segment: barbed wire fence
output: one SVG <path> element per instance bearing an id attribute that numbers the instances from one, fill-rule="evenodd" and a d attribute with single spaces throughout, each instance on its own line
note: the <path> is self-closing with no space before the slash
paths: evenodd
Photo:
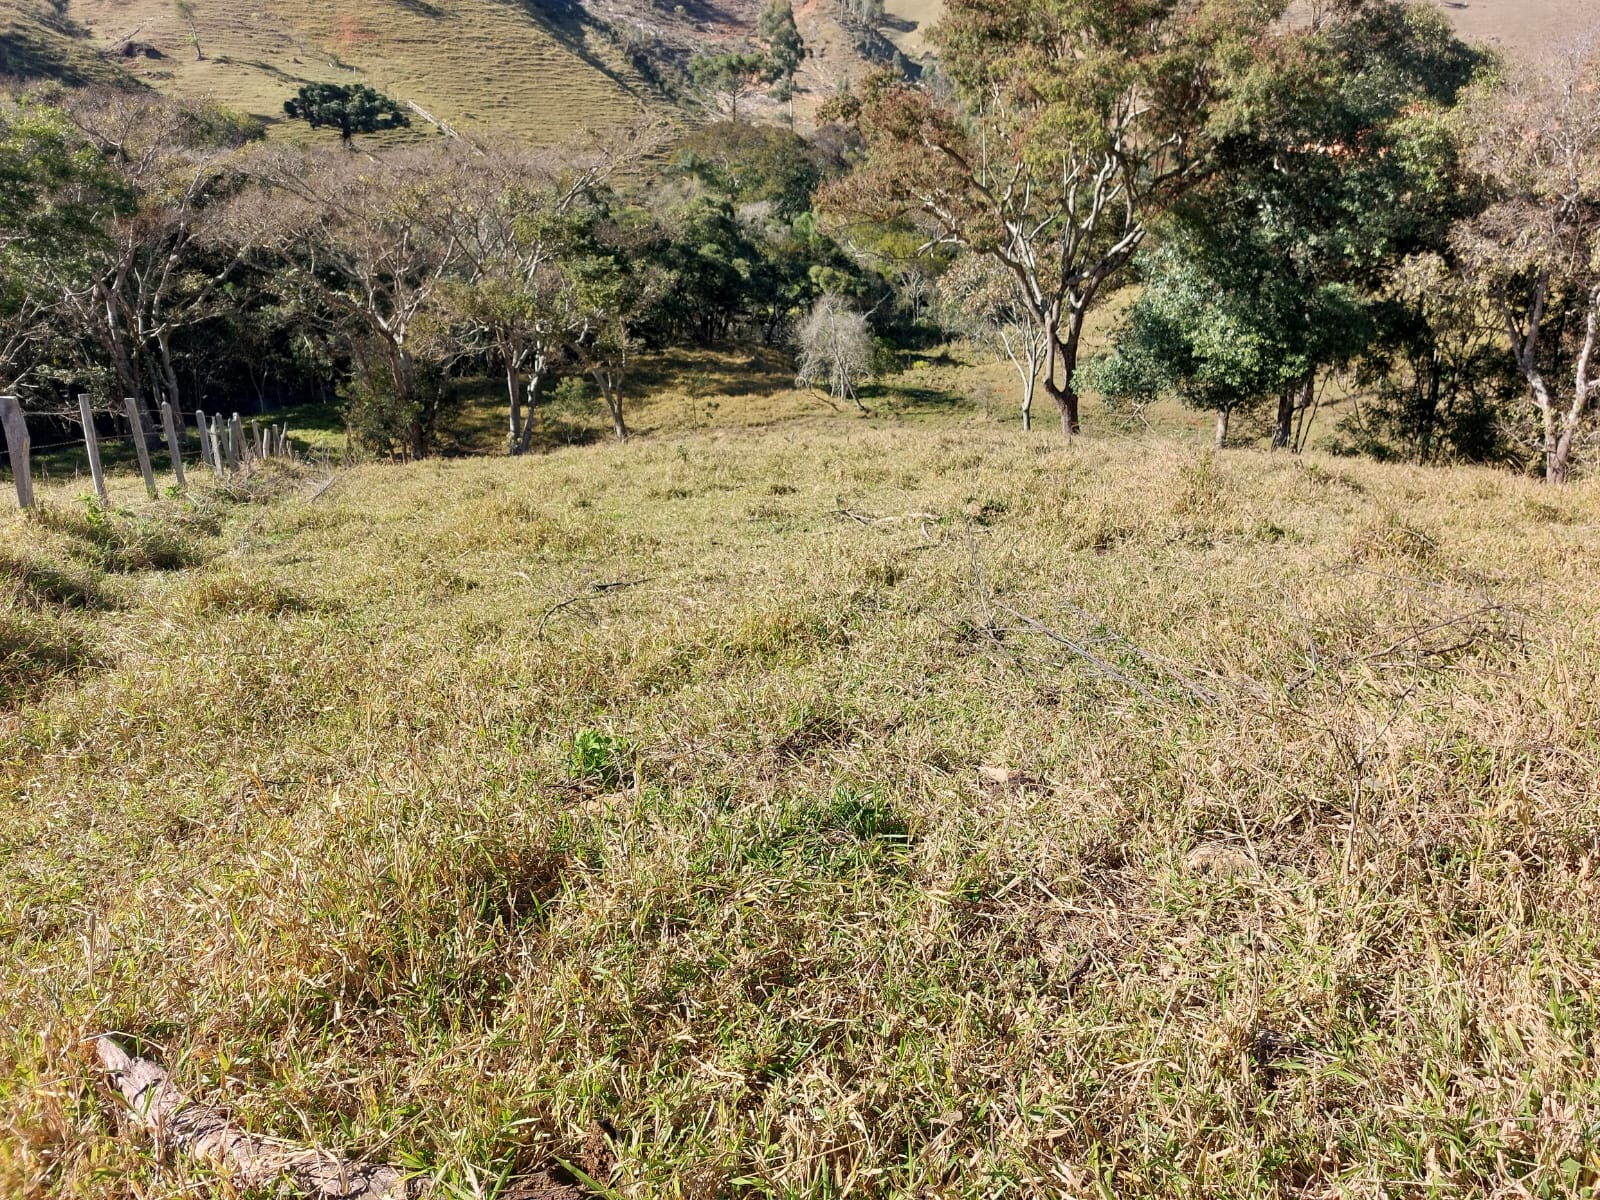
<path id="1" fill-rule="evenodd" d="M 40 408 L 25 412 L 17 396 L 0 395 L 0 429 L 4 432 L 18 506 L 28 509 L 36 504 L 33 477 L 33 456 L 80 446 L 99 501 L 109 503 L 101 447 L 130 444 L 149 497 L 159 496 L 155 463 L 151 455 L 151 435 L 158 437 L 170 460 L 170 473 L 180 491 L 188 487 L 185 459 L 188 428 L 166 401 L 161 402 L 159 429 L 138 399 L 127 397 L 120 408 L 95 406 L 89 395 L 79 395 L 76 410 Z M 195 422 L 201 468 L 209 469 L 219 480 L 269 459 L 300 460 L 300 449 L 289 436 L 287 423 L 245 425 L 237 411 L 226 417 L 196 409 Z M 80 425 L 80 436 L 38 445 L 32 442 L 28 419 L 74 422 Z M 109 417 L 118 429 L 125 425 L 127 431 L 101 436 L 96 419 Z"/>

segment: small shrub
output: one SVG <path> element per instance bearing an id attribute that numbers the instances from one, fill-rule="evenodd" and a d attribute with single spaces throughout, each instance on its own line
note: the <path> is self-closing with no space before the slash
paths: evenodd
<path id="1" fill-rule="evenodd" d="M 206 556 L 181 524 L 178 514 L 162 512 L 143 516 L 102 504 L 93 496 L 83 498 L 81 509 L 41 507 L 40 519 L 47 527 L 68 535 L 77 543 L 74 554 L 104 571 L 122 573 L 149 570 L 176 570 L 202 562 Z"/>
<path id="2" fill-rule="evenodd" d="M 583 729 L 574 736 L 569 751 L 569 774 L 576 781 L 604 787 L 615 787 L 621 782 L 627 762 L 632 753 L 630 744 L 622 737 L 591 729 Z"/>

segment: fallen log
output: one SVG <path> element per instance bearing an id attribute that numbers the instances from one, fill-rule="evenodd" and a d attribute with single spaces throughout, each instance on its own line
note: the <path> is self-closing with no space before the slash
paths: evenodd
<path id="1" fill-rule="evenodd" d="M 130 1056 L 111 1037 L 96 1037 L 95 1048 L 112 1086 L 121 1096 L 137 1124 L 152 1131 L 158 1148 L 173 1149 L 207 1161 L 228 1175 L 239 1189 L 264 1189 L 285 1180 L 316 1200 L 405 1200 L 416 1193 L 411 1180 L 397 1167 L 351 1161 L 332 1153 L 246 1133 L 232 1127 L 220 1109 L 189 1100 L 172 1082 L 165 1069 L 150 1060 Z"/>

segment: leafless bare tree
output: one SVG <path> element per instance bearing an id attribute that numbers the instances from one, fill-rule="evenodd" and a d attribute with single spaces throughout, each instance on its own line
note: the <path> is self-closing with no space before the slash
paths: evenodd
<path id="1" fill-rule="evenodd" d="M 840 297 L 830 294 L 820 298 L 798 331 L 797 342 L 800 354 L 797 372 L 797 385 L 803 387 L 825 386 L 837 400 L 850 399 L 859 411 L 867 411 L 857 395 L 857 385 L 871 376 L 873 347 L 865 316 L 852 308 Z"/>

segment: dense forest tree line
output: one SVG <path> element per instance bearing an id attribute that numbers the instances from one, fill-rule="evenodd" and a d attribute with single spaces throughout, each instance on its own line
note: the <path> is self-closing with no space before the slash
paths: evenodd
<path id="1" fill-rule="evenodd" d="M 963 336 L 1015 364 L 1025 424 L 1041 387 L 1073 435 L 1085 387 L 1126 406 L 1169 396 L 1217 414 L 1219 444 L 1236 414 L 1263 409 L 1276 447 L 1301 447 L 1330 385 L 1355 397 L 1337 433 L 1348 450 L 1418 460 L 1540 462 L 1550 480 L 1564 480 L 1590 435 L 1600 317 L 1600 105 L 1593 58 L 1514 68 L 1460 44 L 1432 8 L 1383 0 L 1339 0 L 1296 19 L 1259 0 L 952 0 L 933 34 L 941 68 L 916 81 L 887 70 L 829 100 L 809 136 L 735 116 L 746 86 L 789 98 L 804 50 L 786 6 L 774 3 L 746 56 L 698 66 L 709 88 L 735 100 L 688 133 L 643 126 L 588 144 L 538 152 L 455 137 L 315 149 L 268 145 L 256 124 L 218 107 L 136 94 L 42 87 L 0 102 L 0 388 L 49 411 L 78 391 L 158 407 L 341 399 L 353 433 L 375 449 L 429 454 L 456 377 L 503 379 L 508 450 L 529 449 L 541 400 L 558 378 L 583 380 L 624 437 L 630 370 L 643 349 L 737 339 L 795 346 L 802 376 L 850 397 L 882 345 Z M 1085 354 L 1086 317 L 1116 291 L 1133 298 L 1107 351 Z M 368 126 L 338 119 L 327 96 L 290 101 L 349 141 Z"/>

